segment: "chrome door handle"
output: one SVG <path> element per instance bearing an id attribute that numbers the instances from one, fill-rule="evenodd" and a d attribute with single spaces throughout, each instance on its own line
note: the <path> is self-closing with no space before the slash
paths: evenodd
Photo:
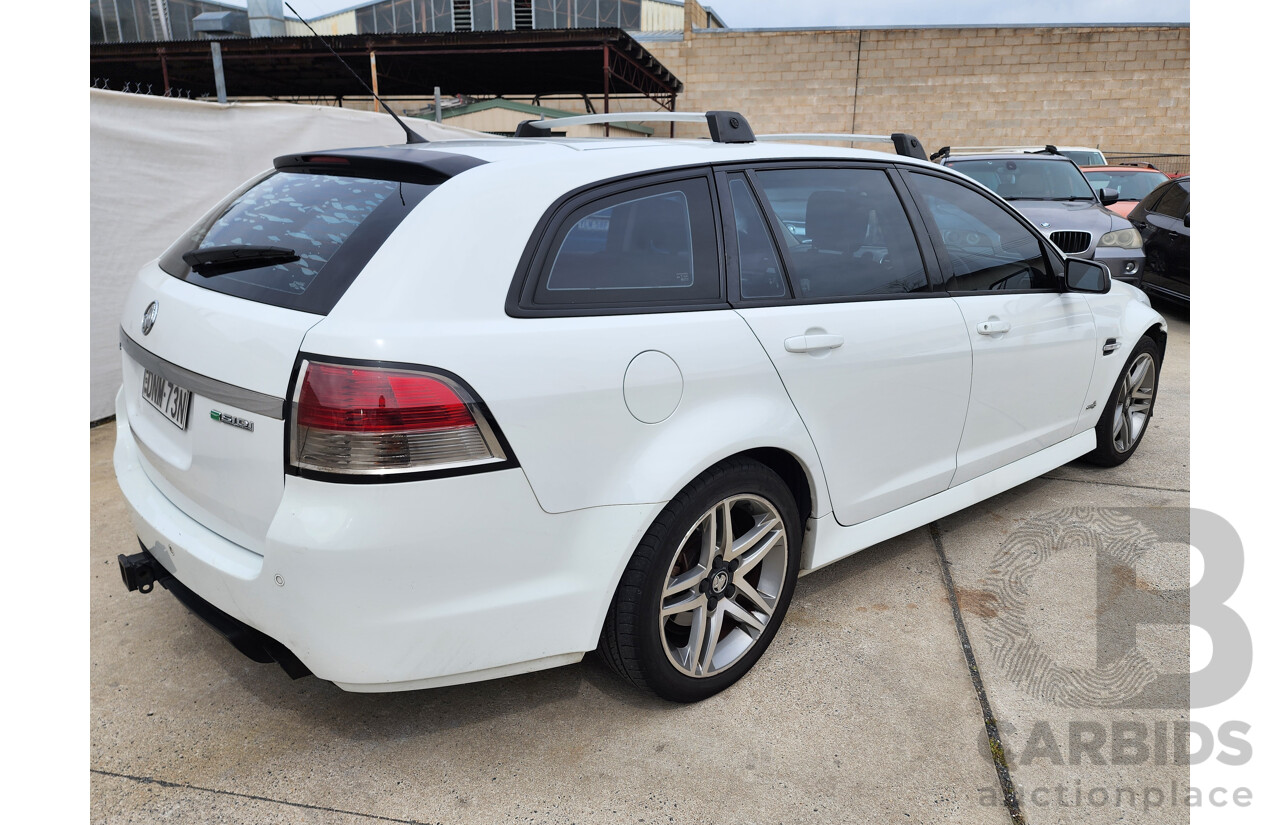
<path id="1" fill-rule="evenodd" d="M 784 347 L 788 352 L 797 353 L 811 352 L 839 348 L 844 344 L 843 336 L 831 334 L 811 334 L 790 337 L 784 340 Z"/>
<path id="2" fill-rule="evenodd" d="M 1007 321 L 993 320 L 981 322 L 977 325 L 977 332 L 982 335 L 994 335 L 1008 332 L 1011 328 L 1011 324 Z"/>

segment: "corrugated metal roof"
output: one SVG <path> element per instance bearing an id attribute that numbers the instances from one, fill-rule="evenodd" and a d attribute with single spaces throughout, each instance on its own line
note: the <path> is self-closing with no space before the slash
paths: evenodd
<path id="1" fill-rule="evenodd" d="M 632 36 L 617 28 L 470 32 L 341 35 L 324 39 L 350 64 L 350 69 L 334 58 L 321 40 L 314 37 L 225 39 L 219 41 L 229 97 L 366 96 L 353 71 L 372 86 L 369 55 L 376 52 L 378 92 L 385 97 L 429 95 L 435 85 L 450 94 L 551 96 L 606 93 L 603 54 L 609 58 L 608 93 L 614 97 L 643 96 L 666 99 L 682 90 L 682 83 Z M 91 45 L 90 78 L 110 77 L 113 82 L 150 84 L 154 89 L 181 88 L 197 96 L 213 95 L 214 87 L 210 41 L 167 41 Z"/>

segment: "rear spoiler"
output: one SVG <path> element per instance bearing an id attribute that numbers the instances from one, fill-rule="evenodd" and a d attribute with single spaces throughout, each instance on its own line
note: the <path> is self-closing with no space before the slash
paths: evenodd
<path id="1" fill-rule="evenodd" d="M 418 148 L 408 145 L 346 149 L 281 156 L 274 159 L 273 164 L 277 170 L 309 174 L 326 174 L 425 184 L 439 184 L 463 172 L 488 162 L 468 155 Z"/>

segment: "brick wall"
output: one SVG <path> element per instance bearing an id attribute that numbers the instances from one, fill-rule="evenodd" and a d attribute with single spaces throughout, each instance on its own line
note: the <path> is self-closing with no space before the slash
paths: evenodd
<path id="1" fill-rule="evenodd" d="M 917 135 L 930 152 L 943 145 L 1045 144 L 1096 146 L 1115 152 L 1190 153 L 1189 28 L 1185 26 L 1099 27 L 1061 28 L 966 28 L 800 31 L 697 31 L 683 41 L 643 40 L 643 45 L 686 84 L 677 104 L 680 110 L 735 109 L 746 114 L 756 132 L 811 131 L 877 133 L 904 131 Z M 635 101 L 617 101 L 613 110 L 654 108 Z M 703 135 L 696 127 L 680 124 L 676 135 Z"/>

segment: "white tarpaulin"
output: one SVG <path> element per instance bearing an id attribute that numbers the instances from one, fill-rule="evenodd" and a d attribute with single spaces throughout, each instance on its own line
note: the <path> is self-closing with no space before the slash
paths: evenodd
<path id="1" fill-rule="evenodd" d="M 139 268 L 156 258 L 214 204 L 243 182 L 269 168 L 275 156 L 348 147 L 404 143 L 405 134 L 389 115 L 331 107 L 267 103 L 224 105 L 91 89 L 90 93 L 91 345 L 90 422 L 113 415 L 115 394 L 122 380 L 117 346 L 123 300 Z M 428 140 L 478 137 L 482 134 L 413 118 L 410 127 Z"/>

